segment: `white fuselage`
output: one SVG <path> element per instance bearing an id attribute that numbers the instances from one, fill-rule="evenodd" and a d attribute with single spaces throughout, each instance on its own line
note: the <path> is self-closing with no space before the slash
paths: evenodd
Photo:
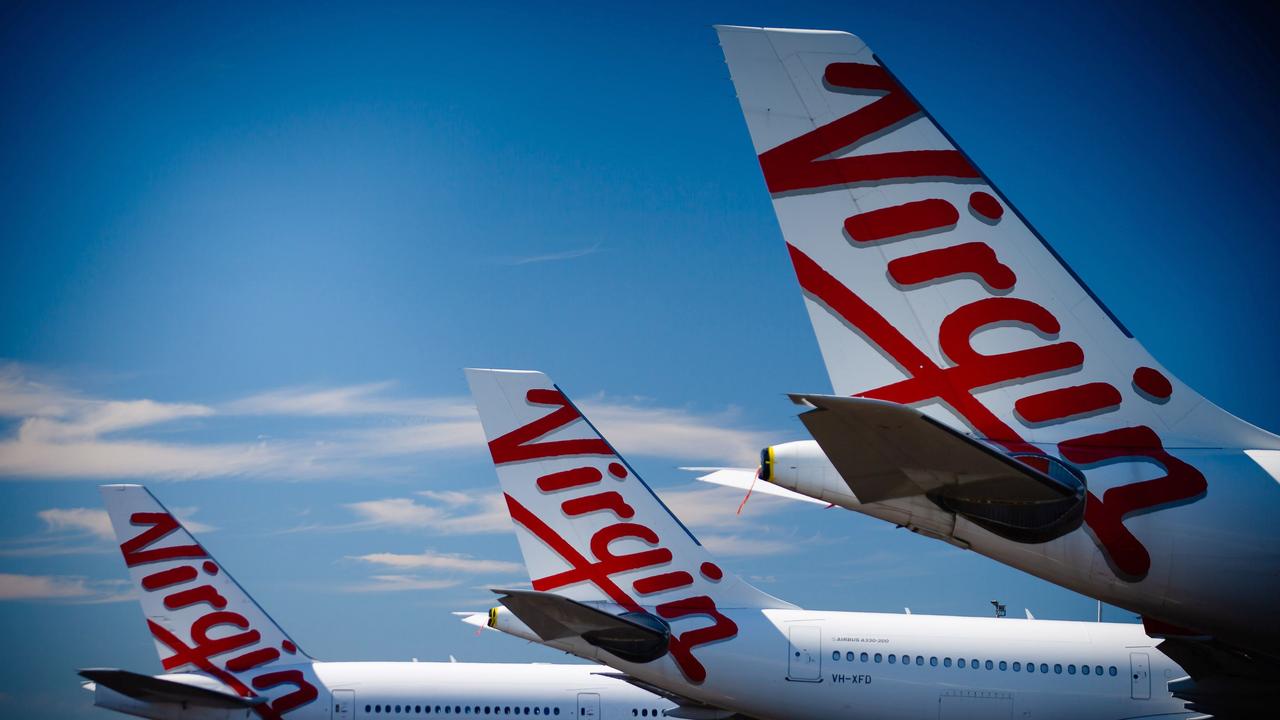
<path id="1" fill-rule="evenodd" d="M 666 689 L 754 717 L 781 720 L 860 718 L 915 720 L 922 718 L 1108 719 L 1185 716 L 1191 714 L 1167 691 L 1167 681 L 1187 674 L 1158 650 L 1139 625 L 1123 624 L 783 610 L 722 610 L 739 628 L 736 638 L 701 648 L 698 655 L 708 674 L 700 685 L 688 682 L 669 658 L 641 665 L 622 662 L 578 640 L 550 643 L 584 657 L 597 658 L 633 676 Z M 498 627 L 519 635 L 518 619 L 499 612 Z"/>
<path id="2" fill-rule="evenodd" d="M 815 441 L 802 441 L 773 447 L 779 459 L 775 483 L 785 488 L 936 537 L 1073 590 L 1167 623 L 1212 636 L 1224 642 L 1270 654 L 1280 641 L 1280 627 L 1257 620 L 1271 615 L 1280 587 L 1280 527 L 1274 520 L 1280 512 L 1280 454 L 1275 451 L 1182 450 L 1182 455 L 1201 470 L 1208 482 L 1208 492 L 1195 502 L 1127 516 L 1125 526 L 1142 542 L 1150 556 L 1151 572 L 1140 580 L 1126 579 L 1109 565 L 1085 526 L 1045 543 L 1020 543 L 998 536 L 960 516 L 944 511 L 927 498 L 915 496 L 868 504 L 860 503 Z"/>
<path id="3" fill-rule="evenodd" d="M 301 666 L 319 690 L 316 700 L 284 714 L 285 720 L 350 720 L 370 718 L 393 720 L 430 717 L 470 718 L 547 717 L 619 720 L 640 717 L 661 717 L 662 711 L 676 707 L 673 703 L 621 680 L 600 674 L 616 671 L 597 665 L 408 662 L 317 662 Z M 175 704 L 138 702 L 99 685 L 94 702 L 100 706 L 149 718 L 258 718 L 253 711 L 204 711 L 194 708 L 184 711 Z M 191 674 L 175 674 L 161 677 L 226 692 L 213 678 Z"/>

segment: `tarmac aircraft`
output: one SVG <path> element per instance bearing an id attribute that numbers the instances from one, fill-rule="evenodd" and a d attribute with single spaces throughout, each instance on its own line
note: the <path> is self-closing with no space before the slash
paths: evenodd
<path id="1" fill-rule="evenodd" d="M 793 395 L 808 410 L 800 416 L 815 441 L 776 445 L 762 453 L 761 479 L 952 543 L 1084 594 L 1141 613 L 1151 634 L 1169 638 L 1161 647 L 1191 673 L 1175 690 L 1198 707 L 1222 712 L 1270 691 L 1280 655 L 1280 627 L 1271 621 L 1280 587 L 1280 438 L 1232 416 L 1180 382 L 1156 362 L 860 39 L 848 33 L 720 26 L 717 32 L 835 394 Z M 755 474 L 716 473 L 716 481 L 749 486 Z"/>
<path id="2" fill-rule="evenodd" d="M 532 584 L 532 590 L 496 590 L 503 605 L 490 611 L 490 627 L 607 664 L 640 682 L 683 698 L 764 720 L 1020 718 L 1170 718 L 1190 715 L 1163 682 L 1185 674 L 1137 625 L 804 610 L 763 592 L 722 566 L 680 522 L 560 389 L 541 373 L 499 370 L 466 371 Z"/>
<path id="3" fill-rule="evenodd" d="M 631 684 L 610 669 L 597 665 L 434 662 L 326 662 L 313 659 L 267 615 L 230 575 L 144 487 L 137 485 L 103 485 L 103 498 L 165 673 L 155 676 L 117 669 L 81 669 L 96 706 L 135 716 L 163 720 L 231 720 L 237 718 L 308 720 L 400 719 L 430 717 L 491 719 L 512 717 L 624 719 L 658 716 L 681 708 L 676 703 Z M 690 706 L 683 717 L 694 717 L 706 708 Z"/>

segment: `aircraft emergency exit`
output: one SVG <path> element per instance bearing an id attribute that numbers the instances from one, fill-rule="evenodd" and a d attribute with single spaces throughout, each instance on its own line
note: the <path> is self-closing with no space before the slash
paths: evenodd
<path id="1" fill-rule="evenodd" d="M 838 32 L 718 27 L 720 41 L 835 394 L 792 396 L 812 409 L 800 416 L 816 441 L 775 446 L 764 453 L 760 476 L 790 489 L 946 540 L 1082 593 L 1141 613 L 1152 631 L 1179 638 L 1162 646 L 1198 679 L 1178 690 L 1187 699 L 1208 700 L 1217 678 L 1253 674 L 1253 689 L 1264 693 L 1277 667 L 1245 669 L 1261 659 L 1279 657 L 1280 627 L 1270 621 L 1280 589 L 1280 439 L 1228 414 L 1173 377 L 1127 331 L 859 38 Z M 1236 697 L 1249 684 L 1233 683 Z"/>
<path id="2" fill-rule="evenodd" d="M 154 676 L 117 669 L 81 669 L 97 706 L 132 715 L 161 720 L 230 720 L 256 717 L 266 720 L 348 720 L 386 717 L 390 720 L 436 716 L 489 719 L 515 716 L 616 719 L 657 716 L 679 705 L 636 686 L 608 668 L 597 665 L 410 662 L 324 662 L 313 659 L 270 618 L 227 572 L 143 486 L 110 484 L 101 489 L 126 564 L 138 595 L 165 674 Z M 692 705 L 681 709 L 694 717 L 708 709 Z"/>
<path id="3" fill-rule="evenodd" d="M 610 665 L 629 676 L 672 693 L 764 720 L 971 718 L 1117 718 L 1180 717 L 1188 714 L 1166 688 L 1166 680 L 1184 674 L 1137 625 L 817 611 L 802 609 L 759 590 L 720 564 L 679 521 L 561 390 L 542 373 L 495 370 L 466 371 L 532 584 L 532 590 L 497 590 L 502 606 L 491 610 L 491 627 Z"/>

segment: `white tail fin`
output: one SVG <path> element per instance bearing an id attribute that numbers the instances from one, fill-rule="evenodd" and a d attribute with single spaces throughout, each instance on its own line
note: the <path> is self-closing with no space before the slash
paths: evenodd
<path id="1" fill-rule="evenodd" d="M 467 375 L 534 589 L 559 594 L 578 601 L 612 603 L 633 612 L 647 606 L 667 621 L 694 615 L 712 618 L 712 625 L 695 628 L 672 638 L 671 654 L 689 679 L 699 683 L 704 675 L 691 650 L 697 646 L 734 637 L 737 628 L 717 610 L 736 607 L 793 607 L 751 586 L 731 572 L 724 570 L 546 375 L 537 372 L 469 369 Z"/>
<path id="2" fill-rule="evenodd" d="M 319 696 L 309 672 L 296 666 L 311 660 L 184 528 L 178 520 L 145 488 L 139 485 L 105 485 L 100 490 L 165 672 L 195 672 L 212 676 L 242 697 L 273 696 L 272 702 L 254 708 L 263 718 L 276 718 L 314 701 Z"/>
<path id="3" fill-rule="evenodd" d="M 1037 445 L 1276 448 L 1280 439 L 1227 414 L 1169 375 L 1119 323 L 857 37 L 837 32 L 718 27 L 720 40 L 835 392 L 910 404 L 942 422 L 1018 451 Z"/>

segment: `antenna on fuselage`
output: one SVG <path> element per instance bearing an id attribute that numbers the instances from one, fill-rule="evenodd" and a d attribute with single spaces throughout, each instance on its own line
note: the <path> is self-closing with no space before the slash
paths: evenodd
<path id="1" fill-rule="evenodd" d="M 995 610 L 995 618 L 1002 618 L 1006 616 L 1006 605 L 996 600 L 989 601 Z"/>

